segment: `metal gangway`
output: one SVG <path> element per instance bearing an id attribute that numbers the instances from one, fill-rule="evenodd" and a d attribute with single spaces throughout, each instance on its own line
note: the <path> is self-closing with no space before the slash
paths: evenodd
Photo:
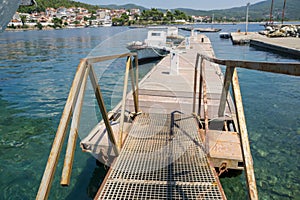
<path id="1" fill-rule="evenodd" d="M 218 112 L 219 116 L 223 117 L 230 87 L 232 88 L 236 118 L 236 129 L 238 133 L 243 157 L 243 167 L 245 171 L 249 199 L 258 199 L 252 159 L 241 95 L 236 68 L 240 68 L 300 76 L 300 63 L 278 63 L 223 60 L 197 53 L 195 59 L 193 84 L 194 84 L 192 109 L 194 113 L 184 114 L 175 111 L 167 114 L 151 113 L 144 113 L 139 111 L 139 91 L 137 54 L 127 53 L 127 54 L 82 59 L 78 67 L 61 119 L 36 199 L 47 199 L 49 194 L 56 167 L 66 134 L 69 122 L 72 120 L 61 183 L 63 186 L 69 185 L 76 141 L 78 132 L 78 127 L 85 87 L 88 77 L 90 78 L 101 113 L 108 137 L 113 145 L 116 158 L 97 194 L 96 199 L 222 199 L 226 199 L 217 174 L 210 160 L 210 156 L 206 146 L 209 129 L 209 119 L 206 72 L 206 61 L 227 66 L 221 94 Z M 127 56 L 124 84 L 123 99 L 122 97 L 118 139 L 112 128 L 111 124 L 114 119 L 114 114 L 107 112 L 103 100 L 101 90 L 94 71 L 93 64 L 98 62 Z M 123 130 L 125 118 L 125 104 L 127 93 L 128 76 L 131 76 L 134 110 L 132 114 L 133 122 L 127 135 L 123 135 Z M 135 67 L 133 67 L 133 56 L 135 60 Z"/>

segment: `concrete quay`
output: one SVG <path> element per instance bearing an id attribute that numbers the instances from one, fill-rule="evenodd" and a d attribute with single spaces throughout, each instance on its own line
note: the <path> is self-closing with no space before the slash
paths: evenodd
<path id="1" fill-rule="evenodd" d="M 260 34 L 256 32 L 248 32 L 247 35 L 243 32 L 233 32 L 235 33 L 231 33 L 231 37 L 233 44 L 250 44 L 250 46 L 258 47 L 266 49 L 283 53 L 286 53 L 297 56 L 300 56 L 300 38 L 294 37 L 284 37 L 270 38 L 266 36 Z"/>
<path id="2" fill-rule="evenodd" d="M 259 34 L 256 32 L 247 32 L 247 34 L 244 32 L 232 32 L 231 34 L 231 38 L 232 42 L 234 45 L 239 44 L 249 44 L 250 42 L 250 40 L 263 37 L 263 36 Z"/>
<path id="3" fill-rule="evenodd" d="M 258 47 L 270 50 L 292 55 L 296 56 L 300 56 L 300 38 L 293 37 L 273 38 L 264 37 L 260 38 L 252 39 L 250 41 L 250 46 Z"/>

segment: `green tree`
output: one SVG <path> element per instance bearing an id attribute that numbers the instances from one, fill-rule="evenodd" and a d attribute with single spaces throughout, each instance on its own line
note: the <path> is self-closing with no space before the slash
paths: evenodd
<path id="1" fill-rule="evenodd" d="M 123 26 L 125 24 L 125 20 L 122 18 L 113 18 L 112 21 L 113 25 L 116 26 Z"/>
<path id="2" fill-rule="evenodd" d="M 168 19 L 169 20 L 173 21 L 174 20 L 174 16 L 172 12 L 168 10 L 166 14 L 166 16 Z"/>
<path id="3" fill-rule="evenodd" d="M 39 21 L 36 25 L 36 27 L 40 30 L 42 30 L 43 26 Z"/>
<path id="4" fill-rule="evenodd" d="M 27 16 L 23 15 L 20 15 L 21 21 L 23 26 L 24 26 L 27 20 Z"/>
<path id="5" fill-rule="evenodd" d="M 56 27 L 62 28 L 62 20 L 58 18 L 53 18 L 52 23 L 54 23 L 53 28 L 58 28 Z"/>
<path id="6" fill-rule="evenodd" d="M 139 16 L 136 12 L 134 15 L 134 19 L 137 20 L 139 19 Z"/>
<path id="7" fill-rule="evenodd" d="M 95 20 L 97 18 L 95 14 L 92 13 L 90 19 L 91 20 Z"/>
<path id="8" fill-rule="evenodd" d="M 121 18 L 125 19 L 123 20 L 126 21 L 130 18 L 129 17 L 126 13 L 122 13 Z"/>
<path id="9" fill-rule="evenodd" d="M 188 19 L 187 15 L 183 12 L 179 10 L 175 10 L 174 13 L 174 17 L 179 20 L 187 20 Z"/>

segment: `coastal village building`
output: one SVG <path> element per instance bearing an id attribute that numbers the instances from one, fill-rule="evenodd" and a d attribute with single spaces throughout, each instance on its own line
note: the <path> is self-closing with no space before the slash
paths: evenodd
<path id="1" fill-rule="evenodd" d="M 112 19 L 117 18 L 121 18 L 123 14 L 129 15 L 129 20 L 138 20 L 141 14 L 141 10 L 137 8 L 132 9 L 128 10 L 124 9 L 98 9 L 94 15 L 88 9 L 80 7 L 72 7 L 68 8 L 60 7 L 56 9 L 52 8 L 46 8 L 45 12 L 35 13 L 30 14 L 26 13 L 16 13 L 7 27 L 28 28 L 33 28 L 37 27 L 38 23 L 44 27 L 55 26 L 54 20 L 61 19 L 61 27 L 70 28 L 92 26 L 92 27 L 103 26 L 112 26 Z M 196 22 L 206 22 L 208 17 L 193 16 L 193 20 Z M 177 20 L 176 22 L 186 23 L 186 20 Z M 26 20 L 22 22 L 22 16 L 26 16 Z"/>

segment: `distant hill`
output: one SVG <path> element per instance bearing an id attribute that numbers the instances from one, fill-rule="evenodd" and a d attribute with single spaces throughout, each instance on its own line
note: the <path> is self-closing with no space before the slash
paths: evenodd
<path id="1" fill-rule="evenodd" d="M 35 5 L 29 6 L 20 6 L 18 10 L 18 12 L 29 13 L 36 12 L 34 11 L 40 12 L 44 12 L 46 8 L 50 7 L 54 8 L 65 7 L 83 7 L 91 11 L 94 11 L 101 7 L 93 5 L 90 5 L 85 3 L 73 1 L 71 0 L 35 0 L 37 4 L 37 8 Z"/>
<path id="2" fill-rule="evenodd" d="M 245 19 L 246 9 L 246 5 L 241 7 L 236 7 L 228 9 L 208 10 L 201 10 L 182 8 L 175 8 L 184 12 L 188 15 L 212 16 L 214 13 L 215 19 L 220 19 L 225 18 L 230 20 L 230 19 L 238 21 L 242 21 Z M 249 11 L 249 21 L 265 21 L 269 19 L 270 10 L 271 2 L 273 0 L 267 0 L 265 1 L 259 2 L 250 6 Z M 290 20 L 300 20 L 300 0 L 288 0 L 286 4 L 285 15 L 285 19 Z M 282 9 L 284 0 L 274 0 L 273 13 L 274 20 L 281 20 Z M 124 9 L 138 8 L 141 10 L 145 10 L 150 9 L 144 7 L 133 4 L 117 5 L 112 4 L 110 5 L 99 5 L 100 7 L 104 7 L 113 9 L 117 9 L 126 8 Z M 167 11 L 162 9 L 161 9 L 157 8 L 162 11 Z M 176 9 L 171 9 L 174 10 Z"/>
<path id="3" fill-rule="evenodd" d="M 142 10 L 146 10 L 150 9 L 142 6 L 141 6 L 133 4 L 118 5 L 114 4 L 111 4 L 107 5 L 98 5 L 102 8 L 115 9 L 131 9 L 136 8 Z"/>
<path id="4" fill-rule="evenodd" d="M 97 5 L 97 6 L 69 0 L 36 0 L 38 7 L 32 6 L 27 7 L 21 6 L 18 11 L 30 13 L 36 11 L 45 11 L 46 8 L 49 7 L 57 8 L 61 6 L 70 7 L 74 6 L 77 7 L 84 7 L 90 10 L 90 11 L 94 11 L 99 8 L 121 9 L 122 8 L 126 9 L 137 8 L 141 10 L 146 10 L 151 8 L 147 8 L 133 4 L 117 5 L 112 4 L 110 5 Z M 230 21 L 242 21 L 245 19 L 246 5 L 241 7 L 236 7 L 228 9 L 210 10 L 201 10 L 181 8 L 176 8 L 179 10 L 184 12 L 188 15 L 211 16 L 214 14 L 216 20 L 221 20 L 225 18 Z M 267 0 L 249 6 L 249 21 L 265 21 L 269 19 L 270 8 L 272 0 Z M 290 20 L 300 20 L 300 0 L 288 0 L 286 4 L 285 19 Z M 274 20 L 281 20 L 281 16 L 283 5 L 284 0 L 274 0 L 274 5 L 273 12 Z M 156 8 L 162 11 L 167 11 L 162 9 Z"/>
<path id="5" fill-rule="evenodd" d="M 266 0 L 268 1 L 263 1 L 249 6 L 249 19 L 253 21 L 260 21 L 269 19 L 271 3 L 272 0 Z M 209 11 L 210 14 L 214 13 L 215 17 L 218 18 L 222 18 L 220 17 L 225 16 L 228 18 L 245 19 L 246 7 L 247 6 L 241 6 L 243 7 L 238 7 L 222 10 L 213 10 Z M 300 0 L 288 0 L 286 4 L 285 15 L 285 19 L 288 20 L 300 20 Z M 281 20 L 282 12 L 282 11 L 284 0 L 274 0 L 273 11 L 273 19 L 276 20 Z"/>

